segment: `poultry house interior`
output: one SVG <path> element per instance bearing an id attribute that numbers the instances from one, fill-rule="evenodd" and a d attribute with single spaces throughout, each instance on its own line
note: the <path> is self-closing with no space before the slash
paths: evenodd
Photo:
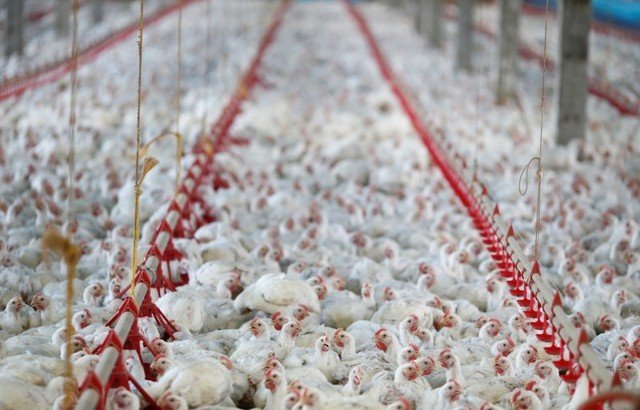
<path id="1" fill-rule="evenodd" d="M 0 265 L 0 409 L 259 409 L 276 410 L 383 409 L 400 410 L 462 409 L 573 410 L 640 408 L 640 24 L 640 2 L 620 0 L 475 0 L 2 0 L 0 16 Z"/>

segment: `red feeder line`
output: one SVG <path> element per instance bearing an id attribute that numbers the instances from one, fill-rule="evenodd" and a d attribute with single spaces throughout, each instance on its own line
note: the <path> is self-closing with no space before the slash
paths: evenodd
<path id="1" fill-rule="evenodd" d="M 13 97 L 19 96 L 28 90 L 37 88 L 41 86 L 58 80 L 65 76 L 72 69 L 72 63 L 70 57 L 63 60 L 51 63 L 37 69 L 33 72 L 29 72 L 24 75 L 5 80 L 0 86 L 0 101 Z M 104 52 L 116 46 L 138 31 L 138 23 L 136 22 L 116 32 L 111 34 L 82 50 L 78 53 L 77 62 L 78 67 L 91 63 L 100 55 Z M 183 7 L 202 0 L 184 0 L 181 5 L 179 2 L 165 7 L 159 10 L 144 20 L 144 26 L 150 26 Z"/>
<path id="2" fill-rule="evenodd" d="M 158 226 L 142 267 L 138 269 L 133 283 L 134 289 L 134 297 L 128 297 L 108 325 L 115 323 L 115 327 L 96 351 L 102 355 L 94 373 L 90 372 L 80 389 L 81 396 L 75 409 L 104 409 L 107 395 L 110 389 L 116 387 L 130 388 L 129 383 L 133 383 L 152 409 L 158 407 L 137 381 L 133 379 L 124 366 L 122 350 L 127 349 L 135 350 L 140 356 L 140 343 L 149 347 L 149 342 L 140 334 L 137 323 L 139 317 L 152 316 L 165 330 L 168 337 L 172 337 L 176 329 L 151 300 L 150 289 L 158 285 L 158 279 L 162 277 L 161 263 L 179 259 L 182 255 L 172 246 L 172 240 L 180 223 L 186 219 L 190 219 L 194 203 L 200 203 L 202 210 L 206 209 L 206 205 L 197 190 L 211 176 L 215 185 L 217 180 L 211 174 L 213 157 L 227 141 L 229 131 L 240 111 L 241 105 L 258 82 L 257 73 L 267 49 L 274 39 L 275 35 L 290 4 L 290 0 L 281 0 L 270 24 L 260 43 L 258 50 L 238 89 L 212 129 L 211 135 L 194 147 L 197 157 L 187 173 L 183 182 L 171 203 L 164 219 Z M 165 275 L 160 287 L 166 290 L 173 285 Z M 211 213 L 200 219 L 201 223 L 208 217 L 213 217 Z M 156 279 L 152 282 L 151 276 Z"/>
<path id="3" fill-rule="evenodd" d="M 573 382 L 584 372 L 592 383 L 599 388 L 608 388 L 611 384 L 612 376 L 599 360 L 589 345 L 584 331 L 580 332 L 573 325 L 556 302 L 560 298 L 558 293 L 554 298 L 550 287 L 542 279 L 539 266 L 536 262 L 529 271 L 524 265 L 526 259 L 515 241 L 513 228 L 501 229 L 501 220 L 499 207 L 486 204 L 487 189 L 476 182 L 468 185 L 452 164 L 451 155 L 441 149 L 419 117 L 415 108 L 410 102 L 407 91 L 401 87 L 399 78 L 394 75 L 362 14 L 349 0 L 342 0 L 347 9 L 366 41 L 382 75 L 392 89 L 404 111 L 447 181 L 467 210 L 485 245 L 500 268 L 500 273 L 511 287 L 511 294 L 514 295 L 528 317 L 538 317 L 530 323 L 537 331 L 536 336 L 542 341 L 552 343 L 548 348 L 550 352 L 560 353 L 560 358 L 553 363 L 561 370 L 566 381 Z M 478 187 L 481 194 L 476 196 L 470 186 Z"/>

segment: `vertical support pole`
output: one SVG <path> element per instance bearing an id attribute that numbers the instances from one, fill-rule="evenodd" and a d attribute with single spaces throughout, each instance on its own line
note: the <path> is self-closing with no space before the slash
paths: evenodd
<path id="1" fill-rule="evenodd" d="M 417 17 L 419 24 L 417 28 L 419 33 L 426 35 L 428 31 L 429 27 L 429 23 L 430 5 L 429 0 L 418 0 L 419 4 L 418 5 Z"/>
<path id="2" fill-rule="evenodd" d="M 474 0 L 458 0 L 459 11 L 458 22 L 458 30 L 457 67 L 462 70 L 467 71 L 472 71 L 472 64 L 473 30 L 473 14 Z"/>
<path id="3" fill-rule="evenodd" d="M 405 0 L 400 2 L 400 7 L 403 13 L 404 13 L 409 16 L 412 16 L 413 13 L 415 8 L 415 0 Z"/>
<path id="4" fill-rule="evenodd" d="M 557 122 L 557 142 L 561 145 L 567 145 L 571 140 L 584 138 L 586 131 L 586 105 L 588 93 L 588 83 L 587 68 L 589 49 L 589 35 L 591 19 L 591 0 L 562 0 L 560 4 L 560 49 L 558 111 Z"/>
<path id="5" fill-rule="evenodd" d="M 501 15 L 500 20 L 499 68 L 496 95 L 496 104 L 503 104 L 509 99 L 515 97 L 515 89 L 517 74 L 518 47 L 519 41 L 519 27 L 521 0 L 500 0 Z"/>
<path id="6" fill-rule="evenodd" d="M 432 46 L 437 48 L 441 48 L 443 44 L 443 28 L 442 30 L 443 9 L 442 0 L 426 0 L 429 2 L 430 6 L 428 11 L 429 15 L 429 23 L 427 29 L 428 31 L 429 41 Z"/>
<path id="7" fill-rule="evenodd" d="M 424 1 L 422 0 L 412 0 L 415 4 L 414 26 L 415 29 L 419 34 L 422 30 L 423 25 L 424 27 L 424 23 L 422 19 L 422 11 L 424 7 Z"/>
<path id="8" fill-rule="evenodd" d="M 69 35 L 70 27 L 69 20 L 71 13 L 71 0 L 55 0 L 55 29 L 57 37 L 66 37 Z"/>
<path id="9" fill-rule="evenodd" d="M 104 0 L 91 0 L 92 2 L 92 14 L 93 22 L 98 23 L 103 21 L 104 17 Z"/>
<path id="10" fill-rule="evenodd" d="M 6 31 L 5 35 L 6 41 L 5 56 L 10 56 L 15 53 L 22 56 L 24 47 L 24 0 L 6 0 Z"/>

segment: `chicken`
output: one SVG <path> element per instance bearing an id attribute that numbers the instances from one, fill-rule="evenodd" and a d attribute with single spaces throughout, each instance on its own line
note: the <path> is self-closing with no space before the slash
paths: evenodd
<path id="1" fill-rule="evenodd" d="M 265 374 L 264 385 L 268 390 L 266 403 L 264 409 L 267 410 L 278 410 L 282 408 L 282 404 L 287 394 L 287 382 L 285 376 L 276 370 L 271 370 Z"/>
<path id="2" fill-rule="evenodd" d="M 28 319 L 23 316 L 22 311 L 24 303 L 20 297 L 15 297 L 9 301 L 4 311 L 0 313 L 0 328 L 6 332 L 16 334 L 21 332 L 29 327 Z"/>
<path id="3" fill-rule="evenodd" d="M 240 344 L 233 352 L 230 356 L 230 359 L 241 368 L 247 370 L 253 369 L 259 364 L 264 362 L 268 357 L 273 356 L 281 360 L 292 350 L 295 345 L 295 339 L 298 335 L 301 329 L 300 324 L 296 321 L 289 321 L 282 329 L 279 333 L 277 341 L 265 340 L 246 341 Z"/>
<path id="4" fill-rule="evenodd" d="M 107 409 L 112 410 L 136 410 L 140 409 L 140 400 L 137 395 L 129 391 L 122 387 L 120 387 L 110 394 L 110 396 L 107 401 Z"/>
<path id="5" fill-rule="evenodd" d="M 320 310 L 318 299 L 310 286 L 302 281 L 287 278 L 285 274 L 266 274 L 249 286 L 235 299 L 234 306 L 239 311 L 246 309 L 262 311 L 271 314 L 278 310 L 301 304 L 306 304 L 311 312 L 319 312 Z"/>
<path id="6" fill-rule="evenodd" d="M 453 408 L 460 398 L 463 391 L 459 383 L 455 380 L 450 380 L 441 387 L 435 390 L 424 392 L 422 399 L 418 408 L 422 410 L 432 409 L 437 410 L 443 410 Z"/>
<path id="7" fill-rule="evenodd" d="M 46 400 L 42 389 L 11 377 L 3 376 L 0 380 L 0 404 L 2 408 L 13 409 L 24 409 L 28 408 L 35 409 L 45 409 L 50 407 Z"/>
<path id="8" fill-rule="evenodd" d="M 156 382 L 151 383 L 148 388 L 149 393 L 156 399 L 163 395 L 166 391 L 170 391 L 180 396 L 187 401 L 188 405 L 194 407 L 208 405 L 216 405 L 222 403 L 229 402 L 229 398 L 232 388 L 230 374 L 227 368 L 218 360 L 206 357 L 202 357 L 195 360 L 188 360 L 175 362 L 165 357 L 161 356 L 154 360 L 151 368 L 162 369 L 163 373 Z"/>
<path id="9" fill-rule="evenodd" d="M 323 299 L 321 304 L 322 312 L 321 318 L 323 323 L 329 326 L 337 328 L 347 328 L 353 323 L 362 320 L 369 320 L 374 311 L 376 305 L 373 288 L 366 282 L 362 284 L 361 299 L 349 291 L 333 292 Z"/>
<path id="10" fill-rule="evenodd" d="M 533 392 L 528 390 L 522 389 L 517 389 L 513 395 L 511 400 L 514 408 L 524 408 L 534 410 L 543 410 L 544 408 L 540 400 L 537 395 Z"/>
<path id="11" fill-rule="evenodd" d="M 182 288 L 175 292 L 171 292 L 166 294 L 156 301 L 157 307 L 170 319 L 183 326 L 190 331 L 197 332 L 203 327 L 205 318 L 205 300 L 193 291 Z"/>

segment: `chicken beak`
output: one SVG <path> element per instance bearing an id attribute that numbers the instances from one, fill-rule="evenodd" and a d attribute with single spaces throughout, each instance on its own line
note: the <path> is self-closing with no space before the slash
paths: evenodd
<path id="1" fill-rule="evenodd" d="M 37 296 L 33 296 L 35 297 L 32 297 L 29 303 L 29 304 L 33 309 L 37 311 L 41 310 L 41 307 L 37 300 Z"/>

